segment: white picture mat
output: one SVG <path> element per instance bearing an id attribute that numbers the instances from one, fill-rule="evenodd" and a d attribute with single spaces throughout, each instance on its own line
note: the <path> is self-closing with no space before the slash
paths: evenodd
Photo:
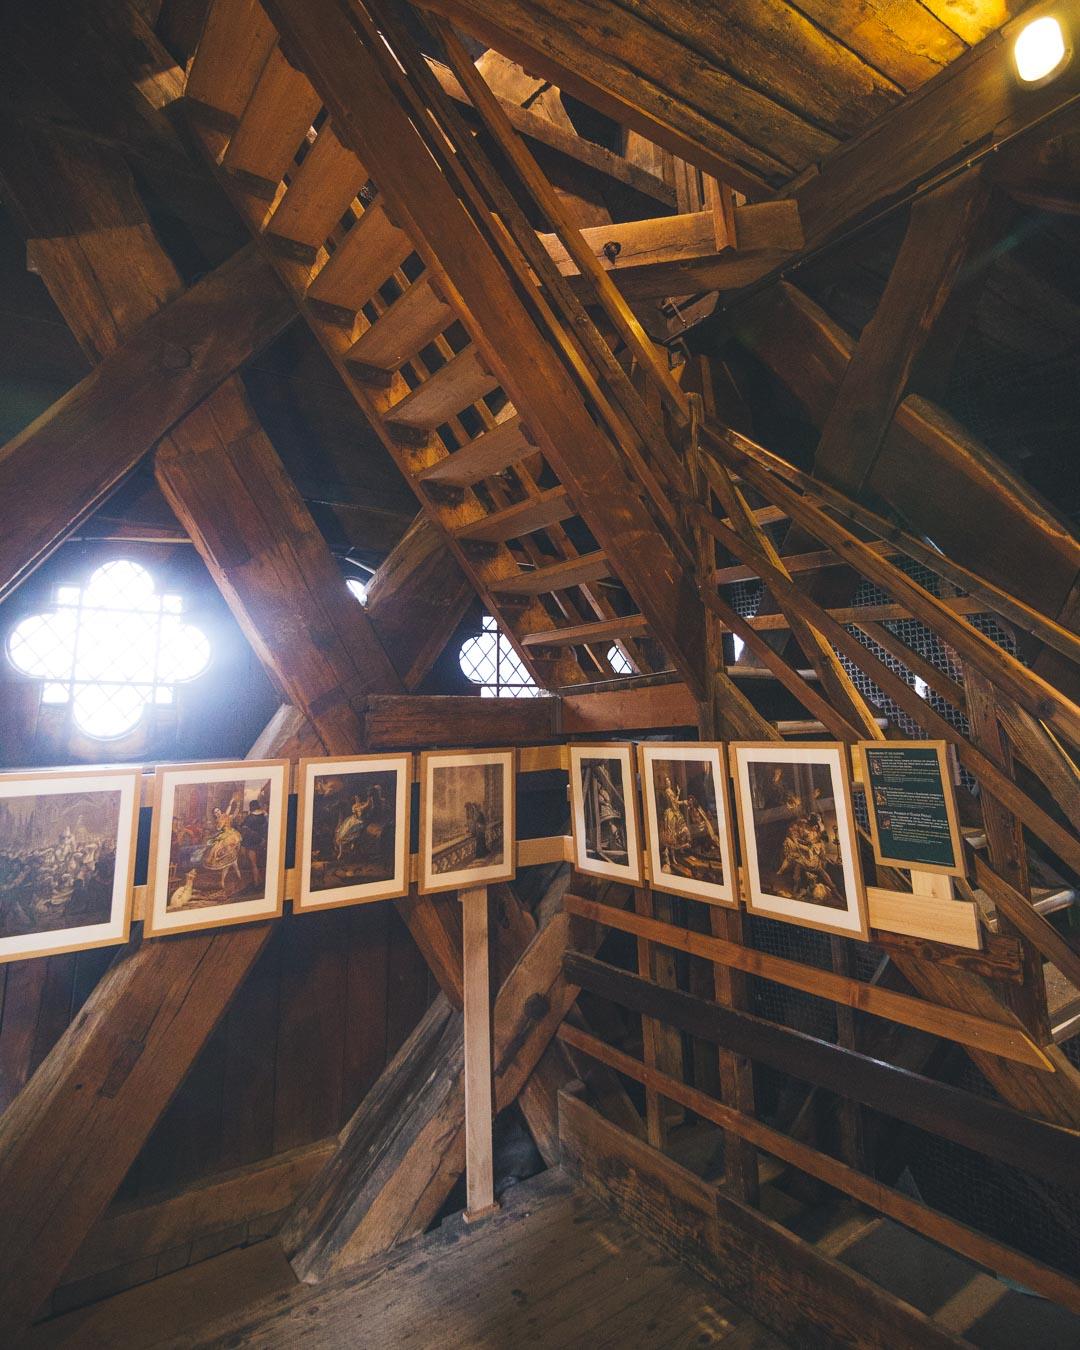
<path id="1" fill-rule="evenodd" d="M 616 745 L 572 746 L 570 752 L 570 782 L 573 819 L 574 867 L 580 872 L 623 880 L 639 886 L 643 880 L 641 865 L 641 845 L 635 799 L 636 787 L 633 745 Z M 617 760 L 622 768 L 622 782 L 628 861 L 626 865 L 598 861 L 588 857 L 585 846 L 584 798 L 581 789 L 581 774 L 583 761 L 600 761 Z"/>
<path id="2" fill-rule="evenodd" d="M 846 930 L 861 936 L 865 927 L 860 912 L 861 883 L 848 842 L 855 836 L 840 751 L 831 747 L 814 750 L 807 746 L 757 748 L 735 745 L 736 781 L 743 820 L 749 905 L 753 910 L 810 926 L 825 926 Z M 829 767 L 838 832 L 841 840 L 841 862 L 848 904 L 845 910 L 830 909 L 764 891 L 761 884 L 754 827 L 753 799 L 748 766 L 759 763 L 821 764 Z"/>
<path id="3" fill-rule="evenodd" d="M 423 887 L 429 888 L 452 889 L 483 885 L 488 882 L 508 879 L 516 869 L 516 840 L 514 836 L 515 750 L 506 750 L 479 754 L 474 752 L 448 753 L 429 752 L 422 777 L 421 790 L 424 795 L 421 812 L 423 836 L 420 842 L 420 864 Z M 434 821 L 434 771 L 448 768 L 465 767 L 479 768 L 500 763 L 503 768 L 503 855 L 500 861 L 484 867 L 437 873 L 431 870 Z"/>
<path id="4" fill-rule="evenodd" d="M 12 781 L 0 780 L 0 799 L 35 797 L 97 792 L 120 793 L 116 855 L 109 921 L 53 930 L 37 934 L 12 935 L 0 940 L 0 956 L 15 951 L 30 956 L 42 950 L 54 950 L 60 945 L 77 946 L 90 943 L 106 944 L 112 939 L 119 943 L 125 938 L 128 891 L 137 832 L 135 809 L 140 794 L 141 777 L 138 768 L 127 772 L 82 775 L 68 771 L 54 778 L 19 779 Z"/>
<path id="5" fill-rule="evenodd" d="M 642 781 L 647 823 L 658 828 L 646 828 L 647 846 L 652 884 L 655 889 L 705 900 L 713 899 L 732 905 L 737 904 L 737 897 L 728 812 L 726 769 L 721 746 L 690 746 L 671 745 L 657 742 L 640 746 L 642 761 Z M 661 816 L 657 803 L 653 775 L 653 764 L 662 760 L 708 764 L 712 772 L 716 811 L 713 820 L 719 834 L 724 882 L 720 885 L 672 875 L 662 869 L 659 845 L 659 823 Z"/>
<path id="6" fill-rule="evenodd" d="M 381 899 L 391 890 L 407 893 L 409 884 L 409 861 L 411 754 L 382 757 L 307 763 L 300 789 L 303 799 L 303 837 L 297 841 L 301 904 L 296 908 L 308 911 L 361 900 L 377 892 Z M 396 773 L 394 798 L 395 828 L 395 855 L 393 876 L 389 879 L 311 892 L 311 847 L 314 824 L 314 785 L 318 778 L 382 772 Z"/>
<path id="7" fill-rule="evenodd" d="M 230 920 L 253 919 L 278 913 L 285 842 L 285 766 L 276 764 L 260 766 L 254 761 L 251 767 L 238 765 L 216 768 L 166 769 L 161 774 L 160 808 L 154 826 L 158 845 L 152 882 L 153 908 L 153 927 L 157 932 L 212 926 L 214 920 L 226 917 Z M 169 871 L 176 789 L 184 785 L 221 782 L 260 783 L 268 779 L 271 785 L 263 895 L 246 901 L 230 902 L 189 911 L 167 911 Z"/>

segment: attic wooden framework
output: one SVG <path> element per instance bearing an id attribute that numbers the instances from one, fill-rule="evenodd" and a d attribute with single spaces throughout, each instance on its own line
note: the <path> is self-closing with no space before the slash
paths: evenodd
<path id="1" fill-rule="evenodd" d="M 618 4 L 618 31 L 578 0 L 211 0 L 185 72 L 135 4 L 111 3 L 73 23 L 111 51 L 126 85 L 116 136 L 10 105 L 0 123 L 0 187 L 36 270 L 94 369 L 0 451 L 0 599 L 14 592 L 144 460 L 284 701 L 252 758 L 450 745 L 549 745 L 536 764 L 558 763 L 557 742 L 691 726 L 705 740 L 885 740 L 902 723 L 953 747 L 965 787 L 967 871 L 953 902 L 979 930 L 979 950 L 875 921 L 873 978 L 857 970 L 849 942 L 831 939 L 827 967 L 758 950 L 741 911 L 672 903 L 657 891 L 556 880 L 534 914 L 511 885 L 496 888 L 491 944 L 495 1113 L 516 1102 L 538 1149 L 792 1343 L 920 1346 L 968 1343 L 762 1212 L 766 1156 L 1080 1315 L 1078 1275 L 958 1221 L 875 1176 L 871 1138 L 887 1116 L 1018 1169 L 1044 1199 L 1080 1194 L 1080 1067 L 1063 1046 L 1076 1030 L 1080 947 L 1052 912 L 1080 877 L 1080 809 L 1077 604 L 1080 546 L 1064 524 L 934 401 L 975 300 L 966 262 L 1003 228 L 1003 202 L 1062 203 L 1071 187 L 1052 172 L 1075 144 L 1080 62 L 1020 97 L 1005 67 L 1014 25 L 1054 8 L 1041 2 L 986 32 L 957 5 L 909 5 L 858 26 L 841 6 L 732 5 Z M 126 948 L 0 1117 L 0 1340 L 17 1345 L 71 1269 L 90 1270 L 116 1232 L 109 1201 L 270 937 L 257 923 Z M 440 991 L 335 1142 L 291 1167 L 277 1240 L 300 1281 L 317 1284 L 428 1230 L 465 1168 L 462 919 L 454 897 L 413 894 L 395 904 Z M 254 410 L 237 372 L 299 314 L 419 502 L 419 515 L 376 573 L 365 608 L 351 602 L 325 540 Z M 796 268 L 880 218 L 907 210 L 905 234 L 876 312 L 854 341 L 790 278 Z M 723 362 L 679 347 L 680 328 L 711 312 L 772 372 L 820 434 L 811 474 L 751 437 L 740 392 Z M 547 698 L 509 703 L 416 693 L 477 595 Z M 836 1004 L 835 1044 L 768 1022 L 753 1007 L 750 980 L 767 979 Z M 666 1153 L 672 1112 L 690 1112 L 724 1130 L 723 1183 L 704 1182 Z M 146 196 L 162 198 L 217 265 L 188 286 L 152 226 Z M 755 1107 L 754 1063 L 804 1083 L 804 1105 L 785 1129 Z M 0 67 L 9 93 L 45 69 L 42 32 L 22 18 Z M 558 103 L 560 88 L 623 127 L 620 154 L 580 137 Z M 995 1099 L 942 1082 L 927 1066 L 940 1041 L 963 1047 Z M 641 1018 L 640 1059 L 584 1019 L 598 999 Z M 602 180 L 633 201 L 628 220 L 598 220 L 585 188 Z M 837 1096 L 838 1148 L 819 1147 L 810 1121 L 821 1094 Z M 763 711 L 753 692 L 760 671 L 800 708 L 786 723 Z M 949 651 L 948 671 L 887 624 L 918 623 Z M 635 942 L 636 972 L 597 956 L 611 931 Z M 216 217 L 232 208 L 251 239 L 232 252 Z M 729 587 L 760 581 L 757 613 L 739 612 Z M 908 880 L 879 867 L 881 889 L 910 895 Z"/>

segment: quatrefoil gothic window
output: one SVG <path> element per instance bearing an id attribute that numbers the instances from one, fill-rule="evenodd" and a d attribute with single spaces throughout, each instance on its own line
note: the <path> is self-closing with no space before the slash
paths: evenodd
<path id="1" fill-rule="evenodd" d="M 42 702 L 48 704 L 71 704 L 74 723 L 88 736 L 101 739 L 117 738 L 134 730 L 148 706 L 172 704 L 176 685 L 197 678 L 210 663 L 210 644 L 203 631 L 184 621 L 182 596 L 157 592 L 152 574 L 135 562 L 119 558 L 97 568 L 83 586 L 59 586 L 52 609 L 21 620 L 9 635 L 7 646 L 11 663 L 25 675 L 43 681 Z"/>

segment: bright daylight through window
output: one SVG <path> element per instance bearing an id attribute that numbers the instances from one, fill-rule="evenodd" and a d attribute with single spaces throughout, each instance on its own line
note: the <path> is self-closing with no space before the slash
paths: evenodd
<path id="1" fill-rule="evenodd" d="M 499 633 L 495 619 L 485 615 L 481 634 L 467 640 L 462 644 L 459 655 L 459 664 L 466 677 L 480 687 L 481 696 L 510 698 L 537 697 L 542 692 L 531 678 L 506 637 Z"/>
<path id="2" fill-rule="evenodd" d="M 13 665 L 25 675 L 43 681 L 42 702 L 48 704 L 71 704 L 74 723 L 88 736 L 107 740 L 124 735 L 136 728 L 147 706 L 172 704 L 176 684 L 194 679 L 207 668 L 212 651 L 204 632 L 184 621 L 181 595 L 157 592 L 152 574 L 133 561 L 118 558 L 97 568 L 83 586 L 59 586 L 53 608 L 20 620 L 7 639 L 8 655 Z"/>

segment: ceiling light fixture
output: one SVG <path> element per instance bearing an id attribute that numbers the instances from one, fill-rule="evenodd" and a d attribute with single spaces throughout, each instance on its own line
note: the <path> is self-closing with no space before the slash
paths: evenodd
<path id="1" fill-rule="evenodd" d="M 1013 57 L 1018 77 L 1026 86 L 1038 86 L 1049 82 L 1067 65 L 1072 52 L 1060 20 L 1047 14 L 1025 25 L 1016 38 L 1013 49 Z"/>

